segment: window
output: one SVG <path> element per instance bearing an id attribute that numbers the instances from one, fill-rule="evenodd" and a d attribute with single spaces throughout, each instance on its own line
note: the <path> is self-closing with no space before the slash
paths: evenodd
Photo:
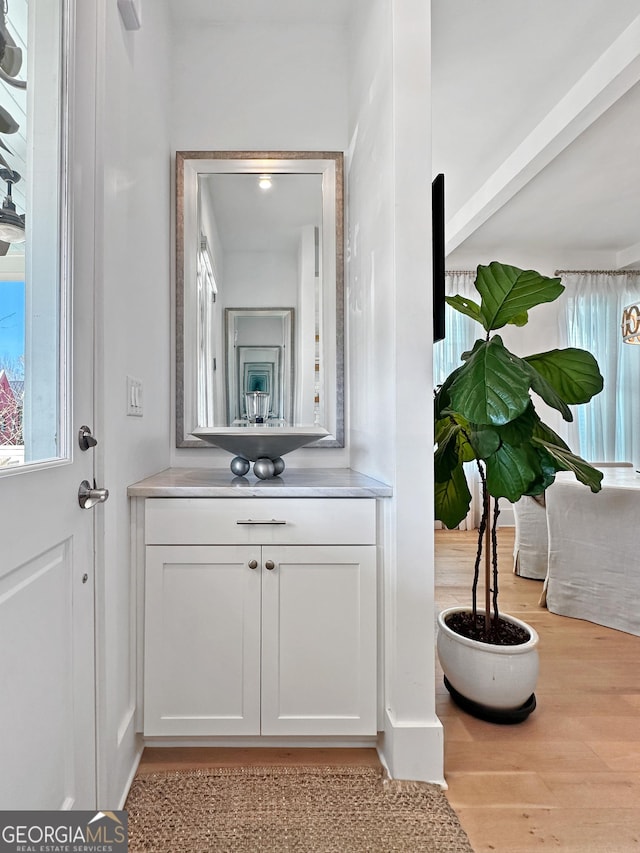
<path id="1" fill-rule="evenodd" d="M 0 375 L 6 378 L 9 388 L 0 400 L 6 428 L 0 434 L 0 473 L 19 466 L 64 458 L 67 454 L 67 366 L 66 276 L 62 275 L 62 181 L 64 154 L 62 142 L 63 43 L 63 0 L 50 0 L 46 3 L 33 0 L 0 0 L 0 44 L 5 49 L 0 62 L 0 184 L 4 198 L 0 220 Z M 13 228 L 7 227 L 13 213 Z M 25 226 L 20 234 L 20 219 Z"/>
<path id="2" fill-rule="evenodd" d="M 637 378 L 640 370 L 640 347 L 627 345 L 622 342 L 620 325 L 624 306 L 637 299 L 640 294 L 640 272 L 592 272 L 563 274 L 562 281 L 566 288 L 565 319 L 568 345 L 585 348 L 595 356 L 604 378 L 604 390 L 588 403 L 574 408 L 574 422 L 570 443 L 580 455 L 590 461 L 630 461 L 637 465 L 640 460 L 640 403 Z"/>
<path id="3" fill-rule="evenodd" d="M 443 383 L 450 372 L 462 364 L 460 356 L 464 352 L 471 349 L 481 329 L 477 322 L 446 305 L 445 310 L 445 322 L 446 334 L 444 339 L 434 344 L 433 351 L 433 374 L 434 388 Z M 474 286 L 475 272 L 454 271 L 446 273 L 445 292 L 446 296 L 459 294 L 479 301 L 479 295 Z M 464 467 L 472 497 L 472 501 L 469 513 L 465 521 L 460 525 L 460 529 L 470 529 L 478 525 L 480 514 L 480 504 L 478 486 L 479 479 L 475 463 L 465 463 Z"/>
<path id="4" fill-rule="evenodd" d="M 444 339 L 434 344 L 433 353 L 433 367 L 434 387 L 442 384 L 451 371 L 462 364 L 460 357 L 463 352 L 472 347 L 480 328 L 474 320 L 445 305 L 445 321 L 446 335 Z M 445 284 L 445 295 L 450 296 L 458 294 L 478 301 L 479 297 L 473 284 L 475 280 L 475 273 L 454 271 L 446 273 Z"/>

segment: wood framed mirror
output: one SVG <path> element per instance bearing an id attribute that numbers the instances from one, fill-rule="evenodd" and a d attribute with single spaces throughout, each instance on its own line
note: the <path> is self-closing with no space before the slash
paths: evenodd
<path id="1" fill-rule="evenodd" d="M 283 430 L 313 425 L 325 427 L 330 434 L 313 445 L 335 447 L 344 445 L 344 242 L 343 155 L 339 152 L 284 152 L 182 151 L 176 152 L 176 443 L 177 447 L 204 447 L 208 445 L 191 433 L 199 427 L 229 427 L 243 417 L 241 401 L 246 376 L 253 376 L 252 383 L 279 377 L 277 408 L 270 416 L 279 418 Z M 261 380 L 257 380 L 259 363 L 263 365 Z M 236 325 L 245 317 L 243 332 Z"/>

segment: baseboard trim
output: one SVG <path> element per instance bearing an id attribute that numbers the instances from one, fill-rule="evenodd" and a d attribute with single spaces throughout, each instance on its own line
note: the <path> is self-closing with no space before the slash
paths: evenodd
<path id="1" fill-rule="evenodd" d="M 413 722 L 397 721 L 387 708 L 384 719 L 385 727 L 378 740 L 378 751 L 381 760 L 392 778 L 429 782 L 447 788 L 444 776 L 444 734 L 442 724 L 434 715 L 433 721 Z"/>
<path id="2" fill-rule="evenodd" d="M 136 774 L 143 753 L 144 747 L 142 740 L 138 737 L 138 746 L 132 765 L 125 783 L 124 789 L 118 806 L 118 810 L 123 810 L 130 789 Z"/>

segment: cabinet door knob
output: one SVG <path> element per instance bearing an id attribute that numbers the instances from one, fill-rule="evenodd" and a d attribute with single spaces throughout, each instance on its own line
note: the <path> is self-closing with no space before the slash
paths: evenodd
<path id="1" fill-rule="evenodd" d="M 267 560 L 265 563 L 265 568 L 268 570 L 273 570 L 275 567 L 275 562 L 271 560 Z"/>
<path id="2" fill-rule="evenodd" d="M 248 562 L 248 566 L 249 568 L 254 570 L 257 568 L 258 564 L 257 560 L 253 559 Z"/>

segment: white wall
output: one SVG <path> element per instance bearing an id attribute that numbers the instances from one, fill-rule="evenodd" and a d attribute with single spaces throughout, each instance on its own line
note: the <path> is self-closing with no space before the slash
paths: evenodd
<path id="1" fill-rule="evenodd" d="M 260 23 L 187 26 L 184 22 L 173 27 L 172 93 L 170 102 L 172 150 L 310 150 L 345 151 L 348 143 L 346 78 L 347 74 L 346 32 L 344 27 L 334 24 L 293 22 L 285 26 Z M 340 448 L 304 448 L 287 455 L 287 467 L 344 467 L 348 465 L 348 451 Z M 226 467 L 231 460 L 230 454 L 215 448 L 177 449 L 171 436 L 171 465 Z"/>
<path id="2" fill-rule="evenodd" d="M 100 98 L 99 159 L 104 189 L 99 201 L 99 228 L 105 253 L 98 260 L 98 360 L 103 366 L 98 395 L 99 475 L 106 473 L 112 498 L 105 506 L 97 541 L 101 577 L 99 627 L 108 654 L 101 661 L 99 711 L 103 718 L 101 802 L 116 807 L 134 752 L 133 586 L 129 571 L 127 484 L 169 464 L 225 464 L 229 456 L 219 451 L 169 451 L 172 414 L 168 393 L 169 277 L 166 236 L 169 232 L 168 151 L 176 149 L 350 149 L 352 159 L 349 180 L 353 196 L 348 293 L 353 424 L 349 433 L 355 467 L 394 484 L 394 497 L 384 518 L 386 687 L 384 751 L 393 773 L 406 778 L 442 779 L 442 731 L 434 712 L 433 559 L 428 519 L 432 518 L 430 368 L 429 213 L 429 8 L 422 0 L 380 0 L 362 3 L 348 48 L 346 30 L 327 25 L 236 26 L 184 29 L 168 28 L 165 4 L 147 5 L 141 31 L 124 33 L 114 4 L 105 5 L 100 47 L 104 50 Z M 125 375 L 143 380 L 145 415 L 140 421 L 125 417 Z M 299 465 L 348 465 L 347 449 L 299 451 Z M 169 101 L 164 97 L 170 67 L 172 91 Z M 168 64 L 170 30 L 175 61 Z"/>
<path id="3" fill-rule="evenodd" d="M 97 32 L 99 60 L 97 186 L 96 330 L 98 371 L 96 393 L 97 477 L 111 495 L 98 519 L 96 532 L 98 600 L 97 625 L 100 646 L 106 651 L 98 659 L 100 754 L 99 802 L 102 808 L 117 808 L 127 784 L 137 746 L 134 732 L 135 688 L 134 580 L 130 570 L 129 506 L 126 493 L 127 485 L 168 466 L 170 437 L 169 354 L 170 327 L 169 310 L 170 159 L 167 128 L 169 52 L 166 2 L 146 3 L 142 28 L 136 32 L 125 32 L 115 4 L 102 0 Z M 144 392 L 144 416 L 140 418 L 126 416 L 126 375 L 142 380 Z"/>
<path id="4" fill-rule="evenodd" d="M 350 92 L 350 138 L 348 183 L 348 352 L 351 467 L 391 483 L 395 494 L 384 506 L 385 706 L 383 710 L 383 753 L 394 777 L 442 780 L 442 727 L 435 714 L 433 526 L 431 359 L 431 175 L 429 110 L 430 8 L 421 0 L 378 0 L 360 5 L 361 14 L 352 34 Z"/>
<path id="5" fill-rule="evenodd" d="M 321 24 L 272 27 L 261 24 L 188 28 L 180 25 L 174 35 L 178 61 L 173 65 L 172 147 L 179 149 L 347 150 L 347 191 L 349 224 L 347 300 L 348 378 L 347 386 L 348 450 L 301 450 L 287 457 L 287 466 L 337 466 L 351 464 L 353 468 L 394 484 L 394 497 L 384 518 L 385 540 L 382 558 L 386 588 L 386 661 L 385 754 L 393 772 L 406 778 L 442 779 L 442 730 L 435 715 L 434 668 L 432 520 L 431 385 L 430 237 L 429 4 L 419 0 L 354 0 L 355 19 L 347 40 L 346 30 Z M 218 450 L 172 449 L 172 465 L 225 465 L 230 458 Z"/>
<path id="6" fill-rule="evenodd" d="M 350 112 L 350 142 L 347 161 L 346 195 L 347 199 L 347 352 L 348 378 L 349 440 L 352 466 L 386 482 L 393 482 L 395 462 L 392 450 L 395 438 L 395 427 L 393 418 L 396 358 L 394 240 L 394 197 L 395 187 L 393 121 L 393 47 L 390 36 L 392 10 L 390 0 L 375 0 L 367 5 L 363 3 L 352 36 L 349 100 Z"/>
<path id="7" fill-rule="evenodd" d="M 297 303 L 298 269 L 297 255 L 293 253 L 257 251 L 239 252 L 226 252 L 224 259 L 225 270 L 224 287 L 220 288 L 221 308 L 246 307 L 295 307 Z M 260 286 L 256 287 L 256 281 L 260 281 Z"/>

